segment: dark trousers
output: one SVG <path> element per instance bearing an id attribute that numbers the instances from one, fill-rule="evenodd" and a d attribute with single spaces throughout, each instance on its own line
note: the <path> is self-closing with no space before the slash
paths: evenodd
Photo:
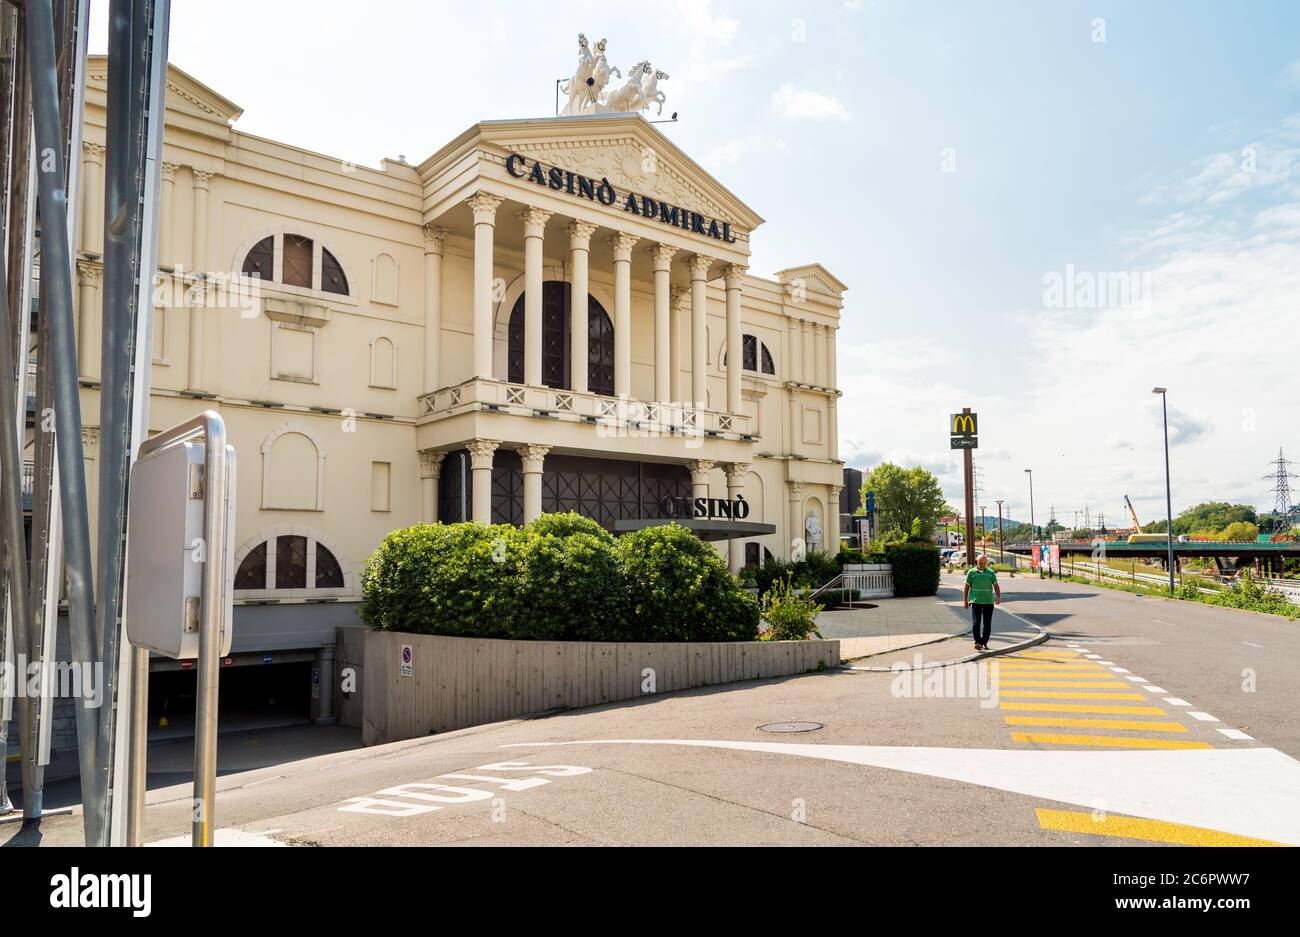
<path id="1" fill-rule="evenodd" d="M 981 604 L 971 603 L 971 610 L 973 635 L 974 643 L 986 645 L 991 635 L 991 626 L 994 604 Z"/>

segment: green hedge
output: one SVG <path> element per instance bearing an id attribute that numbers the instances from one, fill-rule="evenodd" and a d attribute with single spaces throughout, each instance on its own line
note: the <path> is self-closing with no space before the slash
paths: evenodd
<path id="1" fill-rule="evenodd" d="M 940 562 L 939 549 L 932 544 L 912 542 L 890 544 L 886 549 L 886 560 L 892 567 L 895 597 L 936 595 L 940 578 Z"/>
<path id="2" fill-rule="evenodd" d="M 470 523 L 419 525 L 390 533 L 367 562 L 363 576 L 362 620 L 376 629 L 441 635 L 544 640 L 639 641 L 754 640 L 758 632 L 758 612 L 756 600 L 741 589 L 716 551 L 676 524 L 648 529 L 616 538 L 585 517 L 571 514 L 544 515 L 526 528 Z"/>

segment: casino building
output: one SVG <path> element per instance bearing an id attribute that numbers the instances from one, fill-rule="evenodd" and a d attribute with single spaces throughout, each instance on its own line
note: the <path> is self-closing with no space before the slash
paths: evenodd
<path id="1" fill-rule="evenodd" d="M 169 72 L 158 235 L 159 284 L 152 325 L 150 430 L 161 430 L 207 407 L 223 413 L 238 458 L 235 652 L 281 652 L 330 644 L 334 626 L 354 619 L 362 563 L 389 531 L 421 521 L 527 522 L 543 512 L 575 510 L 614 530 L 662 520 L 668 498 L 745 499 L 750 523 L 769 525 L 772 533 L 718 543 L 734 568 L 797 548 L 837 546 L 842 473 L 837 448 L 836 336 L 845 285 L 817 263 L 793 266 L 768 279 L 749 274 L 746 263 L 762 218 L 638 113 L 618 113 L 477 123 L 416 164 L 397 157 L 371 169 L 235 130 L 241 108 L 174 66 Z M 83 158 L 86 217 L 80 233 L 78 310 L 85 423 L 97 423 L 102 214 L 106 61 L 91 57 Z M 87 459 L 95 459 L 96 430 L 87 429 Z"/>

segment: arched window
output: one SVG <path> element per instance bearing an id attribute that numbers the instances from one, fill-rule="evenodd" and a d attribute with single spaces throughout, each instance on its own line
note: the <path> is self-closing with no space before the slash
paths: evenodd
<path id="1" fill-rule="evenodd" d="M 371 342 L 371 367 L 370 386 L 379 388 L 396 389 L 396 350 L 392 340 L 384 336 L 378 336 Z"/>
<path id="2" fill-rule="evenodd" d="M 762 374 L 775 375 L 774 359 L 768 347 L 755 336 L 750 334 L 743 334 L 742 339 L 742 370 L 758 372 L 761 368 Z M 725 369 L 727 362 L 727 355 L 725 350 L 722 357 L 722 365 Z"/>
<path id="3" fill-rule="evenodd" d="M 341 263 L 333 253 L 307 236 L 289 233 L 266 236 L 254 244 L 244 256 L 241 269 L 248 277 L 258 277 L 268 283 L 276 282 L 301 289 L 314 290 L 341 295 L 349 295 L 349 284 Z M 277 256 L 279 275 L 277 279 Z"/>
<path id="4" fill-rule="evenodd" d="M 268 592 L 278 590 L 341 590 L 346 588 L 346 579 L 342 565 L 333 551 L 305 533 L 281 533 L 267 537 L 245 553 L 236 572 L 234 587 L 237 591 Z"/>
<path id="5" fill-rule="evenodd" d="M 569 311 L 569 285 L 561 281 L 548 281 L 543 284 L 542 321 L 542 381 L 545 386 L 566 389 L 571 387 Z M 611 320 L 601 304 L 594 297 L 588 296 L 588 389 L 592 393 L 610 396 L 614 391 L 614 332 Z M 507 329 L 507 379 L 512 383 L 525 383 L 525 334 L 524 313 L 525 295 L 520 295 L 512 309 Z"/>

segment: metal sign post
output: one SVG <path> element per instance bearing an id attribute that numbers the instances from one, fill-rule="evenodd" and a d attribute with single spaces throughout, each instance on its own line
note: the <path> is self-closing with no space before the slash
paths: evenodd
<path id="1" fill-rule="evenodd" d="M 950 415 L 950 448 L 963 450 L 965 538 L 966 542 L 967 564 L 971 566 L 975 565 L 974 520 L 974 484 L 973 449 L 978 447 L 978 416 L 967 406 L 959 413 Z"/>
<path id="2" fill-rule="evenodd" d="M 211 846 L 215 800 L 219 672 L 228 607 L 234 595 L 227 587 L 227 560 L 230 550 L 228 521 L 232 488 L 224 422 L 217 412 L 206 411 L 140 444 L 137 465 L 166 449 L 204 437 L 202 492 L 203 510 L 202 537 L 195 560 L 202 563 L 199 630 L 192 846 Z M 133 638 L 132 661 L 134 682 L 132 689 L 129 770 L 128 845 L 140 845 L 142 841 L 147 762 L 147 718 L 148 650 L 138 639 L 137 628 L 145 624 L 132 617 L 129 603 L 126 625 Z M 184 631 L 185 609 L 177 606 L 173 621 L 160 622 L 160 627 Z M 176 563 L 190 563 L 192 554 L 179 552 Z M 143 497 L 143 491 L 135 490 L 132 498 Z M 171 497 L 170 492 L 161 492 L 163 498 Z"/>

